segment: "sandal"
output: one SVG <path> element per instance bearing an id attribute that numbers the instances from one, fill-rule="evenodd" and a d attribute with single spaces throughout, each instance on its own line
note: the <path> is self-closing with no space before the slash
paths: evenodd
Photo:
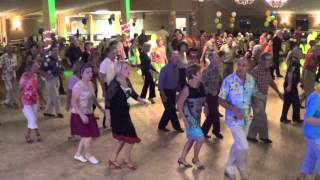
<path id="1" fill-rule="evenodd" d="M 192 165 L 190 165 L 190 164 L 186 162 L 181 160 L 182 159 L 178 159 L 177 163 L 178 162 L 179 167 L 188 168 L 192 167 Z"/>
<path id="2" fill-rule="evenodd" d="M 198 170 L 201 170 L 205 169 L 204 165 L 201 164 L 199 160 L 195 161 L 196 160 L 192 159 L 192 163 L 195 165 Z"/>
<path id="3" fill-rule="evenodd" d="M 26 142 L 30 144 L 34 142 L 32 138 L 29 136 L 25 136 Z"/>
<path id="4" fill-rule="evenodd" d="M 134 165 L 125 161 L 123 161 L 123 164 L 129 169 L 133 171 L 137 169 L 138 168 Z"/>
<path id="5" fill-rule="evenodd" d="M 108 164 L 110 168 L 111 167 L 115 169 L 120 169 L 123 167 L 116 162 L 117 161 L 108 160 Z"/>

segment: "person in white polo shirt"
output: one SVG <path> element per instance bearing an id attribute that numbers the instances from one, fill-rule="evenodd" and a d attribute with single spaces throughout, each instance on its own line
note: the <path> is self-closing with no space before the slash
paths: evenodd
<path id="1" fill-rule="evenodd" d="M 116 60 L 117 52 L 117 48 L 116 44 L 110 43 L 110 45 L 106 50 L 106 56 L 105 58 L 100 65 L 100 71 L 99 69 L 100 78 L 100 82 L 102 89 L 103 97 L 106 97 L 106 93 L 108 86 L 112 80 L 115 76 L 115 73 L 114 68 Z M 105 117 L 104 117 L 102 125 L 105 130 L 107 127 L 105 124 Z"/>

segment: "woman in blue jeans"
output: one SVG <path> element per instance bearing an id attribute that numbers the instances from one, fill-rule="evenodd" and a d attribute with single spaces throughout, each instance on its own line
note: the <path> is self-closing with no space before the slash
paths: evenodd
<path id="1" fill-rule="evenodd" d="M 316 83 L 315 87 L 315 91 L 309 95 L 306 105 L 306 109 L 304 125 L 304 135 L 307 141 L 307 148 L 304 161 L 301 168 L 301 172 L 300 176 L 297 180 L 305 180 L 308 175 L 316 175 L 315 180 L 320 180 L 320 84 Z"/>

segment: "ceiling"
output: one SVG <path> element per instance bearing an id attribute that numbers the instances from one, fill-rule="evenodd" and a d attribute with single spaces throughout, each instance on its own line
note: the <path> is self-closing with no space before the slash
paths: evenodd
<path id="1" fill-rule="evenodd" d="M 208 1 L 213 4 L 215 4 L 221 7 L 221 8 L 230 10 L 235 11 L 239 14 L 259 14 L 263 13 L 267 10 L 273 10 L 286 11 L 291 12 L 297 14 L 306 14 L 311 13 L 316 11 L 320 12 L 320 0 L 288 0 L 287 4 L 281 8 L 277 9 L 273 9 L 264 1 L 266 0 L 255 0 L 255 2 L 251 5 L 244 6 L 242 5 L 238 5 L 233 1 L 235 0 L 208 0 L 202 3 L 209 3 L 207 2 Z"/>
<path id="2" fill-rule="evenodd" d="M 19 15 L 26 15 L 30 14 L 41 13 L 42 5 L 42 0 L 0 0 L 0 16 L 7 16 L 7 17 Z M 244 6 L 238 5 L 234 3 L 234 0 L 206 0 L 202 3 L 208 3 L 208 5 L 217 6 L 221 7 L 222 10 L 226 10 L 235 11 L 239 14 L 244 14 L 242 15 L 251 14 L 261 14 L 271 7 L 263 0 L 256 0 L 252 5 Z M 75 11 L 80 10 L 97 10 L 103 7 L 108 7 L 108 3 L 118 3 L 120 0 L 56 0 L 56 9 L 58 13 L 73 10 Z M 278 10 L 294 12 L 301 14 L 311 13 L 315 11 L 320 11 L 320 0 L 288 0 L 288 4 Z M 151 2 L 156 0 L 133 0 L 130 2 L 141 4 L 141 1 Z M 195 0 L 171 0 L 174 1 L 180 1 L 181 3 L 185 3 L 185 1 L 197 1 Z M 138 8 L 133 10 L 139 10 Z M 153 8 L 156 9 L 156 7 Z"/>

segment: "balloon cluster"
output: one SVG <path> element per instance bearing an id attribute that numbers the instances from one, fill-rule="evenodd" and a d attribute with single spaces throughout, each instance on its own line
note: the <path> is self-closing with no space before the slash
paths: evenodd
<path id="1" fill-rule="evenodd" d="M 49 31 L 43 31 L 42 36 L 43 36 L 44 48 L 46 51 L 50 49 L 52 44 L 52 38 L 51 33 L 53 32 Z"/>
<path id="2" fill-rule="evenodd" d="M 222 12 L 221 11 L 217 11 L 216 14 L 216 19 L 215 17 L 214 21 L 216 25 L 216 28 L 219 30 L 223 29 L 222 28 L 222 24 L 221 20 Z"/>
<path id="3" fill-rule="evenodd" d="M 175 22 L 176 18 L 176 10 L 175 12 L 174 10 L 170 12 L 170 24 L 172 24 L 172 26 Z"/>
<path id="4" fill-rule="evenodd" d="M 277 14 L 277 13 L 278 12 L 274 11 L 267 10 L 265 13 L 266 17 L 266 21 L 264 22 L 264 26 L 267 27 L 271 26 L 270 25 L 271 22 L 275 27 L 278 25 Z"/>
<path id="5" fill-rule="evenodd" d="M 237 15 L 237 14 L 234 10 L 231 14 L 230 21 L 230 26 L 229 24 L 230 29 L 234 29 L 235 25 L 235 19 Z"/>
<path id="6" fill-rule="evenodd" d="M 197 25 L 196 18 L 196 14 L 194 10 L 193 10 L 188 17 L 189 19 L 189 24 L 195 26 Z"/>

